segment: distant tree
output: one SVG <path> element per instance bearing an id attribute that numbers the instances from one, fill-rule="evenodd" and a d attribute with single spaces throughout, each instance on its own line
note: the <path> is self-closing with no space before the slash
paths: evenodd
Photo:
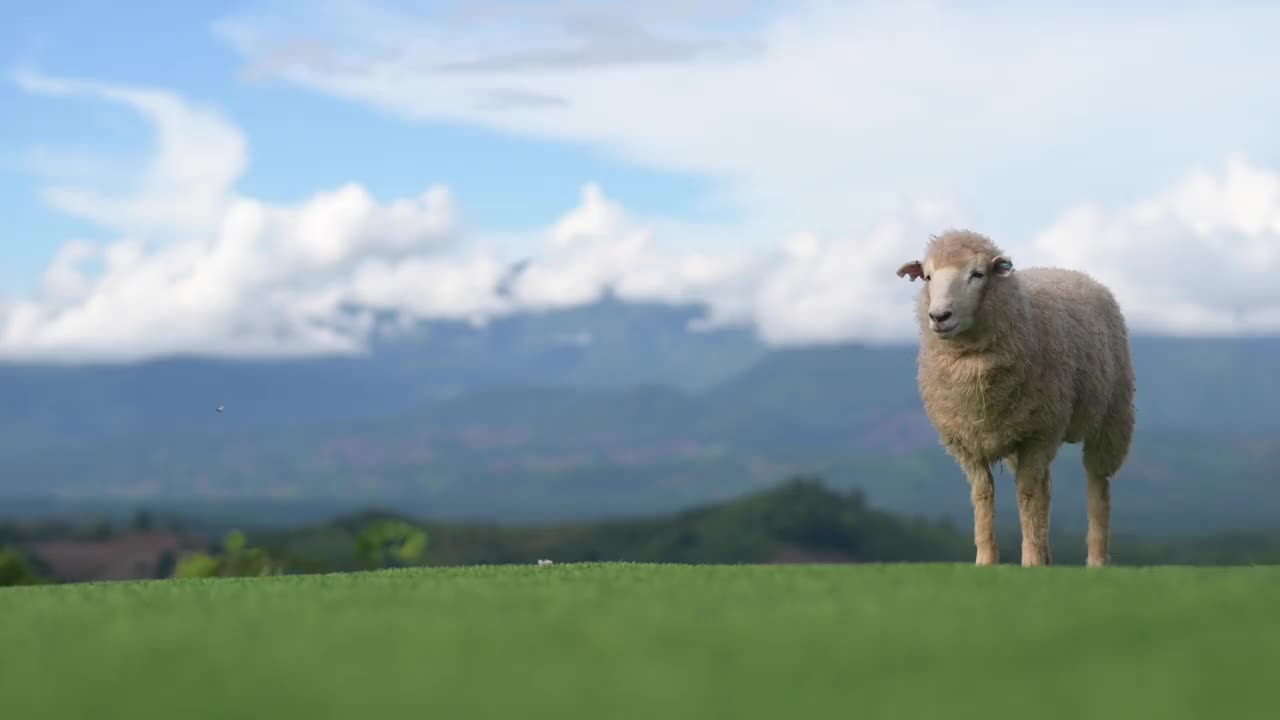
<path id="1" fill-rule="evenodd" d="M 204 553 L 194 553 L 184 558 L 176 567 L 175 578 L 238 577 L 276 575 L 282 573 L 282 568 L 276 564 L 263 548 L 249 547 L 243 533 L 234 529 L 224 538 L 221 555 L 212 555 Z"/>
<path id="2" fill-rule="evenodd" d="M 161 555 L 157 563 L 155 574 L 155 578 L 168 578 L 176 571 L 177 559 L 173 551 L 166 550 Z"/>
<path id="3" fill-rule="evenodd" d="M 94 540 L 109 540 L 114 534 L 114 530 L 111 520 L 104 518 L 92 524 L 89 530 L 90 537 Z"/>
<path id="4" fill-rule="evenodd" d="M 221 576 L 222 563 L 218 557 L 209 554 L 196 552 L 184 557 L 175 567 L 174 578 L 208 578 Z"/>
<path id="5" fill-rule="evenodd" d="M 419 564 L 425 552 L 427 539 L 424 531 L 406 522 L 395 520 L 380 520 L 366 527 L 357 535 L 355 543 L 355 554 L 361 566 L 370 569 Z"/>
<path id="6" fill-rule="evenodd" d="M 135 514 L 133 521 L 133 529 L 139 532 L 148 532 L 154 528 L 154 520 L 153 516 L 149 511 L 142 509 Z"/>
<path id="7" fill-rule="evenodd" d="M 31 585 L 42 584 L 48 582 L 38 574 L 18 551 L 11 547 L 0 548 L 0 587 L 7 586 Z"/>

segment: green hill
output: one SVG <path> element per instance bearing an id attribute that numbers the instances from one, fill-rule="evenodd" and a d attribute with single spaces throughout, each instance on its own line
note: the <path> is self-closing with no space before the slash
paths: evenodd
<path id="1" fill-rule="evenodd" d="M 561 563 L 610 561 L 697 564 L 843 563 L 971 561 L 974 553 L 969 519 L 958 523 L 899 515 L 871 505 L 859 490 L 834 490 L 815 478 L 796 477 L 769 489 L 675 513 L 613 520 L 532 525 L 422 521 L 394 513 L 369 511 L 313 525 L 253 533 L 254 542 L 280 558 L 294 560 L 303 571 L 359 569 L 353 550 L 357 536 L 374 522 L 391 518 L 425 530 L 430 543 L 424 562 L 429 565 L 529 564 L 545 557 Z M 1225 565 L 1280 563 L 1280 531 L 1184 532 L 1173 538 L 1150 537 L 1120 528 L 1113 534 L 1113 562 L 1123 565 L 1180 564 Z M 1082 565 L 1085 547 L 1083 529 L 1069 527 L 1053 529 L 1055 564 Z M 1002 563 L 1019 564 L 1020 535 L 1015 508 L 1008 517 L 1012 525 L 1001 532 Z"/>
<path id="2" fill-rule="evenodd" d="M 545 557 L 559 563 L 609 561 L 693 564 L 760 564 L 972 561 L 973 551 L 969 520 L 959 524 L 899 515 L 870 506 L 860 491 L 837 491 L 812 478 L 796 477 L 771 489 L 671 514 L 600 521 L 531 525 L 426 521 L 386 511 L 368 510 L 326 521 L 283 528 L 257 527 L 229 518 L 177 518 L 140 514 L 127 526 L 112 526 L 93 516 L 0 524 L 0 586 L 35 581 L 43 577 L 55 582 L 85 582 L 170 576 L 191 552 L 212 553 L 242 567 L 260 567 L 259 561 L 288 574 L 346 571 L 382 566 L 358 557 L 358 547 L 382 547 L 374 538 L 391 533 L 423 534 L 426 552 L 393 560 L 393 564 L 444 566 L 531 564 Z M 1119 566 L 1280 564 L 1280 531 L 1187 532 L 1165 539 L 1121 529 L 1112 538 L 1113 561 Z M 1055 564 L 1084 564 L 1084 530 L 1053 528 Z M 1016 513 L 1009 514 L 1015 525 L 1001 531 L 1002 562 L 1017 565 L 1020 560 Z M 222 541 L 234 530 L 248 530 L 249 548 L 230 559 Z"/>
<path id="3" fill-rule="evenodd" d="M 669 515 L 632 519 L 533 526 L 474 523 L 421 522 L 383 512 L 369 512 L 313 526 L 257 534 L 255 542 L 277 553 L 320 561 L 327 567 L 343 570 L 357 569 L 353 549 L 355 537 L 373 521 L 391 518 L 416 524 L 426 531 L 431 546 L 426 559 L 432 565 L 531 563 L 544 557 L 561 562 L 619 561 L 677 563 L 880 562 L 965 559 L 970 553 L 971 539 L 944 524 L 896 516 L 868 506 L 860 492 L 836 492 L 815 479 L 795 478 L 773 489 Z"/>

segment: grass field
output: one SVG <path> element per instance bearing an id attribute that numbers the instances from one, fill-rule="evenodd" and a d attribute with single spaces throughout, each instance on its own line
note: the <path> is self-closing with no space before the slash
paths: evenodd
<path id="1" fill-rule="evenodd" d="M 235 580 L 170 581 L 0 589 L 0 717 L 27 720 L 38 718 L 384 718 L 932 718 L 1280 718 L 1280 568 L 1035 569 L 957 565 L 773 566 L 667 566 L 604 564 L 391 571 L 379 573 Z"/>

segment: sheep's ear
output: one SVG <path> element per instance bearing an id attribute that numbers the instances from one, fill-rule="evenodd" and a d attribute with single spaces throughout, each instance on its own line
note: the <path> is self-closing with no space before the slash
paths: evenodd
<path id="1" fill-rule="evenodd" d="M 1004 255 L 1000 255 L 993 259 L 991 265 L 992 271 L 995 275 L 1003 277 L 1010 275 L 1013 271 L 1013 264 L 1010 258 Z"/>
<path id="2" fill-rule="evenodd" d="M 908 277 L 913 282 L 917 279 L 923 277 L 923 272 L 922 263 L 917 260 L 913 260 L 902 265 L 897 271 L 897 276 L 902 277 Z"/>

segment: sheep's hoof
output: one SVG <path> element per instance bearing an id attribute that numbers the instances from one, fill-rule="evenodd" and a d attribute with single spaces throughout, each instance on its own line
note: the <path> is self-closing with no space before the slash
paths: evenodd
<path id="1" fill-rule="evenodd" d="M 1097 557 L 1091 556 L 1087 558 L 1087 567 L 1094 568 L 1109 566 L 1110 562 L 1109 557 Z"/>
<path id="2" fill-rule="evenodd" d="M 1024 542 L 1021 549 L 1021 567 L 1034 567 L 1046 565 L 1046 554 L 1040 548 L 1033 544 Z"/>
<path id="3" fill-rule="evenodd" d="M 1047 552 L 1037 552 L 1033 550 L 1024 550 L 1021 561 L 1022 567 L 1039 567 L 1051 565 L 1051 560 Z"/>
<path id="4" fill-rule="evenodd" d="M 978 551 L 975 562 L 975 566 L 993 566 L 998 564 L 998 551 L 993 549 L 989 551 Z"/>

